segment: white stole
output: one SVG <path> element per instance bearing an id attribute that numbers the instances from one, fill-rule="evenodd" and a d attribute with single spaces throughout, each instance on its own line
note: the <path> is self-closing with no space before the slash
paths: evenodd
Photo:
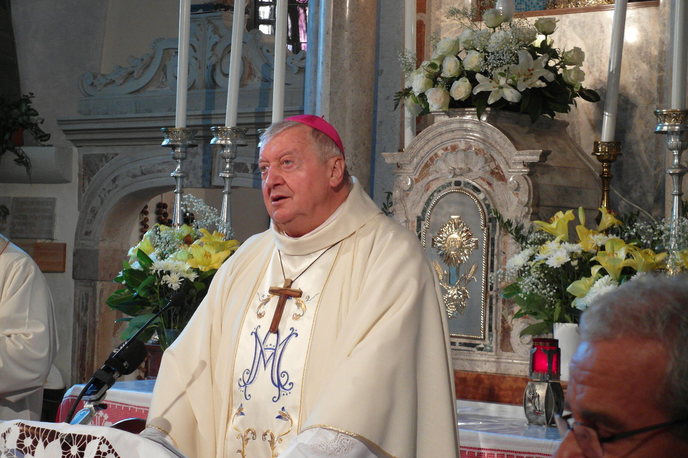
<path id="1" fill-rule="evenodd" d="M 241 456 L 272 458 L 284 450 L 291 439 L 299 433 L 302 416 L 302 394 L 305 369 L 315 320 L 320 304 L 321 292 L 326 284 L 337 256 L 338 246 L 325 253 L 323 249 L 303 256 L 282 255 L 284 270 L 283 274 L 278 253 L 275 249 L 265 275 L 250 306 L 245 309 L 232 372 L 232 389 L 233 393 L 226 439 L 227 445 L 226 450 L 239 451 Z M 290 288 L 302 290 L 301 298 L 287 298 L 277 334 L 270 334 L 269 330 L 279 297 L 269 293 L 270 287 L 281 287 L 285 280 L 285 276 L 296 279 Z"/>

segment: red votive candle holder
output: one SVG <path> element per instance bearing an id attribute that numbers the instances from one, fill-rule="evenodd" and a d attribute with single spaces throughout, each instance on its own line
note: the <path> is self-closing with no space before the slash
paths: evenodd
<path id="1" fill-rule="evenodd" d="M 530 375 L 532 379 L 539 380 L 558 380 L 560 376 L 560 352 L 557 339 L 541 338 L 534 338 L 530 356 Z"/>

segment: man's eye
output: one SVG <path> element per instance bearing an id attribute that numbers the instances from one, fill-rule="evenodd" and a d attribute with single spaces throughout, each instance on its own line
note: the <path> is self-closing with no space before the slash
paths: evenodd
<path id="1" fill-rule="evenodd" d="M 266 166 L 259 166 L 259 170 L 261 174 L 266 173 L 268 169 L 268 167 Z"/>

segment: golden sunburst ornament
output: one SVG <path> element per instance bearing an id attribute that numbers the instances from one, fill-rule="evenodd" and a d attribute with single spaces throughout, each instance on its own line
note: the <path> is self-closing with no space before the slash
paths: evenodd
<path id="1" fill-rule="evenodd" d="M 433 237 L 432 242 L 438 253 L 446 265 L 453 267 L 457 267 L 467 261 L 472 253 L 477 247 L 478 239 L 474 237 L 467 225 L 462 221 L 460 216 L 451 216 L 451 219 L 441 227 L 437 235 Z"/>

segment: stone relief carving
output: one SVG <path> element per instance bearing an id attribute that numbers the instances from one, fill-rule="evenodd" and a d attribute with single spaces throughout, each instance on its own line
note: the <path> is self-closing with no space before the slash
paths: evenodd
<path id="1" fill-rule="evenodd" d="M 164 90 L 176 90 L 178 39 L 157 39 L 151 44 L 152 52 L 140 57 L 129 57 L 129 67 L 117 67 L 109 74 L 90 72 L 81 75 L 78 80 L 78 86 L 84 96 L 91 97 L 111 95 L 123 95 Z M 194 15 L 191 22 L 188 89 L 227 89 L 229 59 L 231 48 L 231 31 L 224 27 L 221 13 Z M 258 86 L 262 83 L 272 81 L 274 70 L 274 37 L 266 35 L 256 29 L 243 33 L 241 86 Z M 304 51 L 294 54 L 287 50 L 286 64 L 289 70 L 286 75 L 286 85 L 302 85 L 306 59 Z"/>
<path id="2" fill-rule="evenodd" d="M 418 234 L 424 247 L 426 232 L 434 235 L 440 226 L 432 230 L 432 212 L 428 208 L 437 205 L 443 206 L 437 217 L 443 225 L 449 217 L 459 216 L 469 222 L 476 209 L 486 215 L 484 242 L 477 233 L 478 223 L 471 223 L 471 230 L 480 241 L 478 247 L 486 250 L 484 258 L 470 261 L 464 272 L 454 272 L 451 282 L 446 281 L 447 268 L 442 269 L 443 281 L 451 288 L 473 264 L 478 265 L 474 276 L 483 271 L 486 278 L 506 264 L 507 259 L 518 251 L 517 245 L 500 230 L 490 212 L 494 208 L 506 218 L 518 220 L 545 219 L 559 209 L 573 206 L 566 199 L 576 199 L 575 207 L 595 208 L 600 200 L 596 175 L 581 156 L 585 154 L 566 132 L 566 122 L 543 120 L 533 124 L 529 120 L 512 113 L 505 113 L 488 110 L 481 119 L 476 118 L 475 110 L 466 109 L 434 114 L 434 122 L 420 133 L 403 152 L 382 154 L 388 163 L 396 163 L 398 177 L 392 194 L 396 220 Z M 478 281 L 465 284 L 474 288 L 466 299 L 464 313 L 449 319 L 454 368 L 459 370 L 526 375 L 529 341 L 519 338 L 518 333 L 527 323 L 513 319 L 515 305 L 500 296 L 500 286 L 487 282 L 482 292 L 476 289 Z M 449 313 L 463 304 L 455 301 L 446 305 Z"/>

